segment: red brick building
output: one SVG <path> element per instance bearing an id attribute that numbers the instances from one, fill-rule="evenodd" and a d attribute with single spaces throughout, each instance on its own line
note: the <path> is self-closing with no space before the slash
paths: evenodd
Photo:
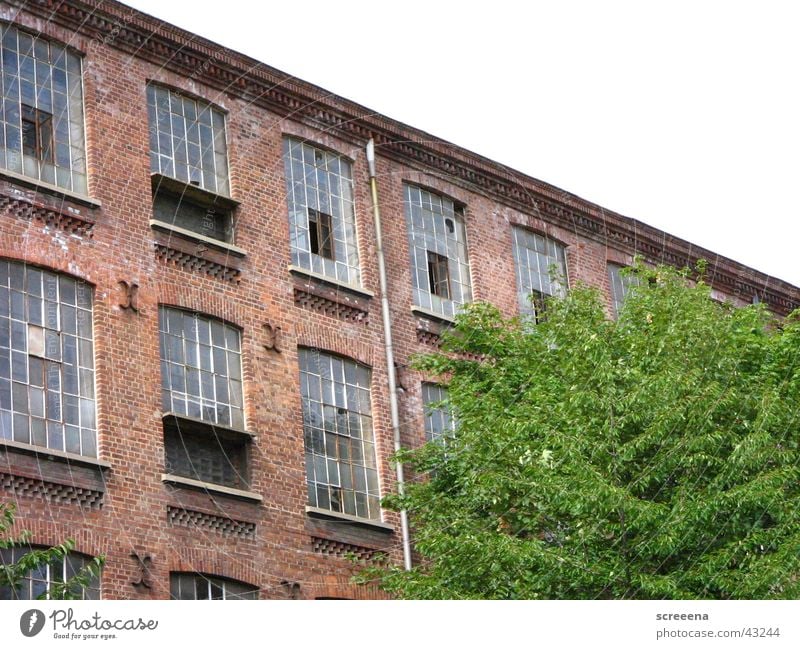
<path id="1" fill-rule="evenodd" d="M 616 272 L 636 255 L 682 267 L 704 257 L 713 261 L 709 277 L 720 298 L 746 304 L 756 298 L 780 315 L 800 306 L 800 289 L 775 279 L 382 116 L 113 1 L 32 0 L 0 3 L 2 35 L 2 109 L 0 119 L 0 501 L 16 503 L 19 529 L 31 529 L 35 543 L 52 544 L 75 537 L 77 556 L 107 556 L 98 591 L 103 598 L 234 597 L 286 598 L 379 597 L 381 593 L 350 585 L 350 553 L 366 559 L 381 551 L 402 562 L 401 522 L 393 512 L 380 511 L 379 496 L 395 488 L 396 472 L 387 459 L 394 447 L 376 239 L 365 146 L 374 137 L 399 405 L 400 443 L 415 447 L 451 424 L 442 409 L 424 416 L 423 402 L 440 400 L 446 392 L 406 367 L 411 354 L 432 349 L 460 303 L 488 299 L 510 315 L 523 311 L 534 317 L 538 299 L 583 280 L 606 294 L 610 314 L 625 288 Z M 58 574 L 29 579 L 21 596 L 36 595 Z M 563 269 L 561 282 L 548 277 L 551 263 Z"/>

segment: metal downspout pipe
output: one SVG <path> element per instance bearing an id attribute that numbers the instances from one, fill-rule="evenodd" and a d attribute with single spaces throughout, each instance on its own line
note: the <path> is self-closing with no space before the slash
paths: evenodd
<path id="1" fill-rule="evenodd" d="M 394 442 L 394 449 L 397 453 L 401 448 L 399 415 L 396 372 L 391 331 L 391 316 L 389 306 L 386 271 L 382 240 L 381 222 L 377 189 L 374 141 L 370 139 L 366 147 L 366 153 L 369 171 L 371 194 L 373 207 L 376 247 L 379 275 L 383 326 L 388 380 L 390 411 Z M 412 570 L 409 529 L 407 513 L 404 509 L 400 511 L 402 544 L 405 570 Z M 401 497 L 405 493 L 403 467 L 402 463 L 396 462 L 396 475 L 398 492 Z"/>

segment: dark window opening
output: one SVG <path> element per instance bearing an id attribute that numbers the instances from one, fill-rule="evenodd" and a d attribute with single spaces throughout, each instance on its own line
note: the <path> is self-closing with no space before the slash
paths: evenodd
<path id="1" fill-rule="evenodd" d="M 332 231 L 332 219 L 331 215 L 308 208 L 310 243 L 310 252 L 328 259 L 334 260 L 334 251 Z"/>
<path id="2" fill-rule="evenodd" d="M 165 454 L 165 465 L 167 473 L 174 475 L 242 490 L 248 489 L 246 440 L 239 438 L 228 437 L 221 431 L 211 426 L 185 427 L 179 421 L 174 425 L 165 423 L 164 430 Z"/>
<path id="3" fill-rule="evenodd" d="M 429 288 L 431 293 L 445 299 L 450 299 L 450 287 L 448 265 L 448 258 L 432 251 L 427 251 L 427 263 L 429 279 Z"/>
<path id="4" fill-rule="evenodd" d="M 34 157 L 42 162 L 53 163 L 53 132 L 52 115 L 41 110 L 22 104 L 21 109 L 22 137 L 23 153 Z"/>
<path id="5" fill-rule="evenodd" d="M 535 323 L 540 323 L 544 321 L 546 317 L 546 307 L 545 294 L 539 291 L 533 290 L 532 289 L 530 298 L 534 313 L 533 314 Z"/>
<path id="6" fill-rule="evenodd" d="M 224 207 L 212 204 L 208 206 L 196 203 L 183 196 L 166 191 L 159 190 L 154 193 L 153 211 L 155 220 L 190 231 L 205 237 L 225 242 L 232 242 L 233 236 L 233 223 L 232 212 Z"/>

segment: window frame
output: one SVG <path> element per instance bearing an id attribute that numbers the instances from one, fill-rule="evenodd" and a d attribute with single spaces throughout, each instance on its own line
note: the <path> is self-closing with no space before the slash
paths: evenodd
<path id="1" fill-rule="evenodd" d="M 244 404 L 244 379 L 242 329 L 222 319 L 189 309 L 162 304 L 159 308 L 159 344 L 165 463 L 167 474 L 238 490 L 246 490 L 250 483 L 250 442 L 253 436 L 246 431 L 246 416 Z M 216 371 L 224 356 L 225 372 Z M 225 395 L 224 401 L 219 399 L 221 393 Z"/>
<path id="2" fill-rule="evenodd" d="M 469 256 L 465 205 L 439 192 L 411 183 L 403 183 L 403 199 L 409 250 L 413 303 L 417 307 L 447 320 L 454 318 L 460 307 L 473 301 L 472 280 L 472 267 Z M 446 286 L 447 296 L 434 292 Z M 432 275 L 445 271 L 446 278 Z"/>
<path id="3" fill-rule="evenodd" d="M 29 106 L 26 104 L 21 104 L 22 142 L 23 155 L 26 151 L 25 124 L 33 124 L 35 142 L 33 148 L 33 154 L 29 150 L 27 154 L 37 158 L 40 162 L 44 162 L 52 164 L 54 161 L 53 153 L 54 145 L 52 121 L 53 115 L 37 108 Z M 48 123 L 49 133 L 46 145 L 43 141 L 45 138 L 41 128 L 44 123 Z M 31 119 L 26 119 L 26 111 L 32 111 Z M 46 119 L 42 119 L 41 115 L 46 115 Z M 45 157 L 45 151 L 48 151 Z"/>
<path id="4" fill-rule="evenodd" d="M 0 329 L 8 323 L 7 347 L 5 331 L 0 331 L 0 429 L 0 438 L 31 446 L 93 459 L 98 457 L 97 397 L 94 326 L 94 288 L 79 278 L 11 259 L 0 259 Z"/>
<path id="5" fill-rule="evenodd" d="M 546 303 L 547 297 L 564 297 L 569 289 L 569 279 L 567 259 L 567 245 L 557 239 L 521 225 L 512 225 L 512 254 L 514 262 L 516 290 L 518 309 L 521 317 L 533 323 L 540 323 L 545 317 Z M 563 276 L 563 283 L 551 275 L 552 266 L 558 266 Z M 532 255 L 536 260 L 535 270 L 530 262 Z M 548 262 L 546 268 L 541 264 L 544 259 Z M 534 277 L 538 280 L 534 286 Z M 523 265 L 523 251 L 525 264 Z M 524 241 L 519 240 L 524 236 Z"/>
<path id="6" fill-rule="evenodd" d="M 8 600 L 25 601 L 39 599 L 43 593 L 47 595 L 41 599 L 50 600 L 50 591 L 53 583 L 63 583 L 79 572 L 87 565 L 92 563 L 93 559 L 89 556 L 78 552 L 70 551 L 66 556 L 59 559 L 60 577 L 56 578 L 51 575 L 54 568 L 52 563 L 45 564 L 39 567 L 40 575 L 43 570 L 44 576 L 36 579 L 30 570 L 21 581 L 20 590 L 15 589 L 10 585 L 0 587 L 0 600 Z M 45 546 L 32 545 L 28 546 L 18 546 L 0 549 L 0 564 L 11 563 L 16 563 L 25 555 L 33 551 L 48 549 Z M 81 587 L 81 600 L 101 600 L 101 580 L 100 575 L 96 575 L 92 579 L 88 587 Z M 33 597 L 33 583 L 45 583 L 43 592 Z M 27 593 L 27 597 L 18 597 L 23 593 Z M 87 593 L 94 596 L 86 597 Z"/>
<path id="7" fill-rule="evenodd" d="M 310 252 L 335 262 L 336 261 L 335 248 L 333 241 L 333 235 L 332 216 L 324 212 L 307 207 L 308 215 Z"/>
<path id="8" fill-rule="evenodd" d="M 196 573 L 181 571 L 170 571 L 170 600 L 212 601 L 231 600 L 259 600 L 260 588 L 252 584 L 229 578 L 203 573 Z M 195 597 L 181 597 L 183 589 L 182 583 L 190 579 L 192 580 L 192 588 Z M 206 586 L 208 597 L 197 597 L 199 584 Z M 239 593 L 227 593 L 233 587 L 250 589 Z M 214 587 L 220 589 L 221 597 L 212 597 Z M 240 595 L 252 595 L 252 597 L 244 597 Z"/>
<path id="9" fill-rule="evenodd" d="M 282 146 L 289 225 L 291 264 L 295 267 L 320 276 L 332 282 L 361 288 L 362 283 L 361 258 L 359 247 L 353 172 L 354 160 L 332 149 L 287 133 L 282 139 Z M 312 220 L 312 215 L 323 215 L 329 219 L 329 257 L 324 249 L 325 238 L 320 227 L 320 219 Z M 312 222 L 316 231 L 317 253 L 312 248 Z"/>
<path id="10" fill-rule="evenodd" d="M 380 502 L 380 478 L 372 412 L 372 368 L 353 359 L 324 350 L 302 347 L 298 351 L 306 475 L 307 503 L 310 508 L 370 522 L 382 522 Z"/>
<path id="11" fill-rule="evenodd" d="M 425 436 L 426 442 L 437 442 L 446 443 L 447 438 L 453 436 L 457 427 L 457 422 L 449 402 L 449 387 L 438 383 L 423 381 L 421 385 L 421 393 L 423 408 Z M 434 426 L 434 422 L 439 418 L 441 426 Z"/>
<path id="12" fill-rule="evenodd" d="M 0 133 L 0 168 L 50 186 L 82 196 L 88 196 L 88 180 L 83 53 L 56 40 L 6 21 L 0 21 L 0 36 L 3 43 L 0 67 L 3 77 L 2 92 L 0 99 Z M 44 155 L 41 115 L 47 115 L 50 126 L 49 156 Z M 37 143 L 32 153 L 26 144 L 23 129 L 23 123 L 33 124 Z M 34 120 L 24 119 L 25 109 L 35 111 Z"/>
<path id="13" fill-rule="evenodd" d="M 153 219 L 157 224 L 166 226 L 178 234 L 186 232 L 226 244 L 233 244 L 235 239 L 235 210 L 239 203 L 231 198 L 230 167 L 227 111 L 207 100 L 187 92 L 150 80 L 145 87 L 148 118 L 149 152 L 153 198 Z"/>
<path id="14" fill-rule="evenodd" d="M 631 288 L 640 285 L 641 281 L 638 276 L 631 274 L 624 276 L 620 274 L 620 271 L 631 266 L 608 261 L 607 264 L 607 273 L 609 284 L 609 290 L 611 301 L 611 312 L 614 319 L 617 319 L 620 311 Z"/>

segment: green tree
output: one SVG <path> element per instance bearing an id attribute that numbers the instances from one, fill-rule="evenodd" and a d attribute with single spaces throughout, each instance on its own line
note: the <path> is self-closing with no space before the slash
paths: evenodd
<path id="1" fill-rule="evenodd" d="M 59 566 L 74 549 L 74 542 L 71 538 L 51 548 L 35 549 L 30 547 L 31 534 L 27 530 L 21 532 L 17 538 L 9 536 L 14 523 L 15 507 L 12 503 L 0 503 L 0 551 L 16 548 L 26 548 L 26 553 L 15 562 L 0 562 L 0 588 L 8 587 L 17 592 L 22 581 L 48 564 Z M 105 560 L 103 556 L 94 558 L 71 578 L 63 581 L 54 580 L 50 582 L 47 592 L 42 594 L 38 599 L 63 600 L 73 600 L 82 599 L 84 589 L 89 588 L 93 579 L 98 577 Z"/>
<path id="2" fill-rule="evenodd" d="M 632 290 L 616 321 L 608 320 L 598 291 L 579 285 L 565 298 L 548 301 L 545 321 L 535 325 L 503 318 L 493 306 L 478 303 L 467 310 L 443 345 L 444 353 L 419 358 L 416 366 L 447 381 L 458 428 L 453 438 L 400 454 L 418 472 L 403 499 L 393 494 L 384 499 L 388 507 L 408 509 L 417 559 L 414 570 L 378 566 L 362 573 L 361 580 L 376 580 L 393 595 L 406 598 L 756 598 L 798 598 L 800 594 L 800 480 L 798 474 L 798 424 L 800 409 L 800 312 L 779 323 L 760 305 L 737 308 L 715 302 L 702 279 L 691 283 L 688 271 L 636 268 L 641 284 Z"/>

